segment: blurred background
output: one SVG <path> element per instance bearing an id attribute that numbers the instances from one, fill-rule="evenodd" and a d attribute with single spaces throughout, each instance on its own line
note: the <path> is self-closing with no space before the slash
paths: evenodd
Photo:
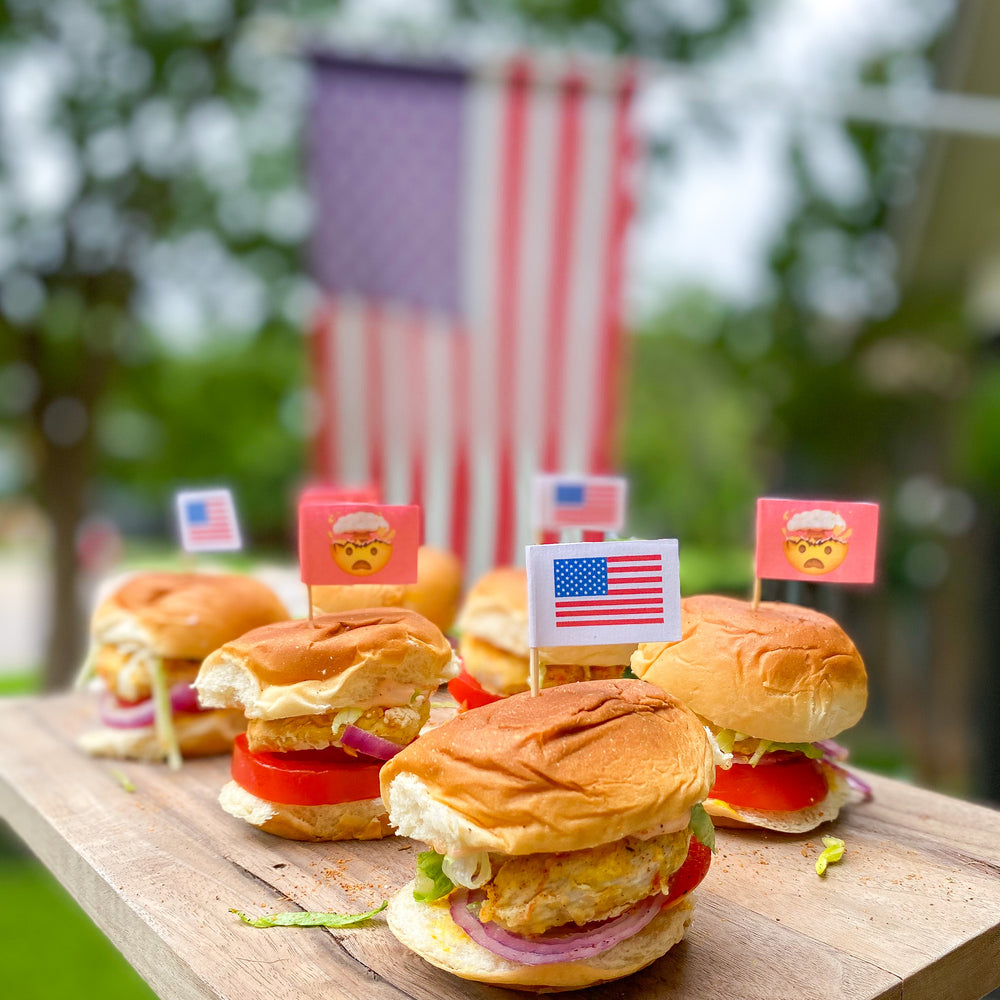
<path id="1" fill-rule="evenodd" d="M 814 604 L 841 620 L 869 663 L 871 702 L 864 723 L 843 737 L 857 763 L 962 797 L 1000 803 L 1000 576 L 1000 62 L 1000 6 L 987 0 L 568 0 L 362 0 L 281 5 L 238 0 L 9 0 L 0 9 L 0 625 L 0 694 L 64 688 L 79 665 L 95 586 L 122 567 L 175 562 L 169 499 L 181 486 L 231 484 L 249 545 L 237 565 L 294 566 L 294 495 L 310 471 L 318 414 L 308 333 L 320 298 L 306 258 L 317 215 L 305 164 L 311 71 L 304 47 L 328 44 L 381 57 L 458 57 L 471 64 L 526 47 L 638 60 L 634 122 L 641 146 L 624 277 L 627 331 L 616 454 L 631 484 L 629 534 L 680 538 L 683 590 L 750 594 L 753 503 L 759 495 L 877 500 L 881 505 L 879 582 L 866 588 L 765 583 L 764 596 Z M 10 838 L 0 861 L 5 939 L 31 914 L 59 914 L 45 947 L 62 956 L 85 952 L 110 995 L 138 995 L 144 986 Z M 59 984 L 37 978 L 38 948 L 7 960 L 27 995 L 54 996 Z"/>

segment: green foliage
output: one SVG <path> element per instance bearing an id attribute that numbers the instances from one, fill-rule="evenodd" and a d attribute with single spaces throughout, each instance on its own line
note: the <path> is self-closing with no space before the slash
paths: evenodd
<path id="1" fill-rule="evenodd" d="M 51 1000 L 56 997 L 99 997 L 103 1000 L 151 1000 L 154 995 L 121 955 L 39 863 L 6 850 L 0 842 L 0 897 L 5 902 L 0 911 L 0 938 L 4 943 L 4 994 L 23 1000 Z"/>

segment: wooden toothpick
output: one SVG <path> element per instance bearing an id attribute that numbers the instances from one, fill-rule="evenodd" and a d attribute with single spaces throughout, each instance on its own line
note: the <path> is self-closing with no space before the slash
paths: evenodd
<path id="1" fill-rule="evenodd" d="M 538 696 L 539 692 L 539 669 L 538 652 L 537 648 L 532 647 L 529 651 L 529 675 L 530 691 L 532 696 Z"/>
<path id="2" fill-rule="evenodd" d="M 752 610 L 756 611 L 760 602 L 761 596 L 761 579 L 755 575 L 751 604 Z"/>

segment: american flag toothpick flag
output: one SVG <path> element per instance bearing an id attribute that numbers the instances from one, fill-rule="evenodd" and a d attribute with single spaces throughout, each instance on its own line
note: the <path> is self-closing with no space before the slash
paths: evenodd
<path id="1" fill-rule="evenodd" d="M 529 601 L 529 646 L 539 647 L 663 641 L 675 641 L 681 638 L 678 549 L 676 539 L 535 545 L 526 547 Z"/>
<path id="2" fill-rule="evenodd" d="M 307 141 L 311 187 L 317 209 L 311 269 L 327 295 L 316 319 L 313 341 L 320 414 L 315 460 L 317 474 L 336 481 L 377 483 L 386 503 L 423 505 L 426 543 L 456 551 L 472 578 L 497 564 L 519 562 L 531 532 L 531 478 L 542 468 L 597 475 L 612 469 L 622 332 L 620 319 L 624 246 L 636 150 L 631 121 L 634 71 L 626 64 L 527 55 L 476 65 L 391 62 L 326 53 L 317 55 Z"/>
<path id="3" fill-rule="evenodd" d="M 622 477 L 599 476 L 578 477 L 543 474 L 536 477 L 534 504 L 535 508 L 534 527 L 540 531 L 577 528 L 616 533 L 621 531 L 625 520 L 627 481 Z"/>
<path id="4" fill-rule="evenodd" d="M 236 551 L 242 549 L 242 541 L 231 490 L 223 488 L 177 492 L 175 500 L 178 526 L 183 550 L 188 552 L 209 551 Z"/>

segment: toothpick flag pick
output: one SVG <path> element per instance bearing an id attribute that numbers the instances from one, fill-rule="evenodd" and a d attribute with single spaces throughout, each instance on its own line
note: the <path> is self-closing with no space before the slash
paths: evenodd
<path id="1" fill-rule="evenodd" d="M 571 476 L 540 474 L 535 477 L 533 496 L 533 520 L 536 531 L 572 529 L 584 529 L 620 533 L 625 520 L 627 481 L 624 477 L 600 476 Z"/>
<path id="2" fill-rule="evenodd" d="M 759 498 L 757 502 L 755 568 L 755 605 L 759 595 L 759 581 L 763 578 L 836 583 L 872 583 L 875 575 L 879 505 L 875 503 Z"/>
<path id="3" fill-rule="evenodd" d="M 678 543 L 673 539 L 533 545 L 526 547 L 529 608 L 529 646 L 531 650 L 531 692 L 538 691 L 537 652 L 539 647 L 668 641 L 681 639 Z"/>
<path id="4" fill-rule="evenodd" d="M 231 490 L 225 488 L 201 490 L 181 491 L 175 495 L 175 507 L 182 548 L 188 552 L 223 551 L 239 551 L 243 545 Z"/>

